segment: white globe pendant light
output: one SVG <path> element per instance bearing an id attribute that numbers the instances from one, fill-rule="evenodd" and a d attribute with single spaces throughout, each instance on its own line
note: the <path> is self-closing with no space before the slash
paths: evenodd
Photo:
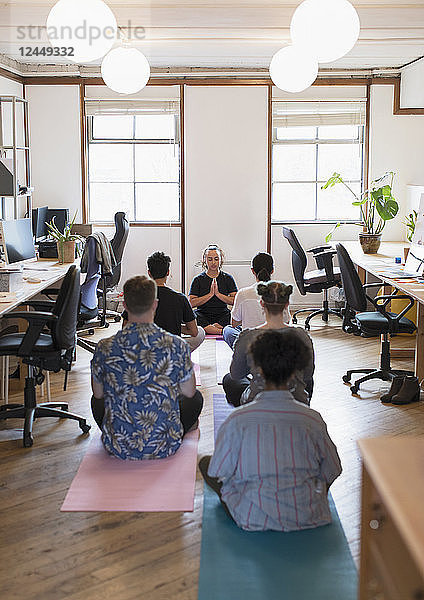
<path id="1" fill-rule="evenodd" d="M 112 10 L 101 0 L 59 0 L 52 8 L 47 19 L 47 34 L 52 47 L 67 48 L 66 58 L 76 63 L 92 62 L 104 56 L 114 45 L 117 34 L 117 22 Z M 73 54 L 68 50 L 73 47 Z"/>
<path id="2" fill-rule="evenodd" d="M 111 89 L 122 94 L 133 94 L 145 87 L 150 77 L 150 66 L 144 54 L 135 48 L 130 48 L 120 47 L 114 49 L 104 57 L 101 67 L 102 76 L 107 86 Z"/>
<path id="3" fill-rule="evenodd" d="M 317 57 L 318 62 L 323 63 L 335 61 L 349 52 L 355 44 L 358 38 L 360 30 L 360 21 L 356 10 L 348 0 L 304 0 L 295 11 L 291 23 L 291 37 L 294 45 L 302 45 Z"/>
<path id="4" fill-rule="evenodd" d="M 270 75 L 273 82 L 277 87 L 285 91 L 295 93 L 303 91 L 311 85 L 317 77 L 318 71 L 318 63 L 315 57 L 306 52 L 303 48 L 295 46 L 287 46 L 278 51 L 273 57 L 270 64 Z"/>

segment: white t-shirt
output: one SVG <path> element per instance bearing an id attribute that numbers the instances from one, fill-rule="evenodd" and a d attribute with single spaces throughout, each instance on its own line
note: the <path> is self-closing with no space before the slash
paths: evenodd
<path id="1" fill-rule="evenodd" d="M 231 315 L 233 320 L 241 322 L 242 329 L 250 328 L 254 328 L 264 323 L 265 319 L 264 311 L 259 303 L 260 299 L 256 291 L 256 283 L 253 285 L 239 290 L 236 295 Z"/>

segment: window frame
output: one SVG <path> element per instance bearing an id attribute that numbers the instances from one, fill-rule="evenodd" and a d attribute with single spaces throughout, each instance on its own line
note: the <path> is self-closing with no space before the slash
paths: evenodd
<path id="1" fill-rule="evenodd" d="M 178 185 L 178 220 L 157 221 L 137 220 L 131 220 L 129 225 L 138 226 L 164 226 L 181 227 L 183 222 L 182 173 L 181 142 L 182 137 L 181 132 L 181 117 L 180 112 L 173 113 L 175 128 L 175 136 L 173 139 L 163 138 L 136 138 L 136 114 L 124 115 L 133 117 L 133 138 L 98 138 L 94 136 L 94 128 L 93 126 L 95 115 L 87 115 L 87 222 L 91 224 L 100 225 L 113 225 L 113 221 L 90 221 L 90 145 L 104 144 L 127 145 L 132 145 L 133 173 L 133 177 L 132 181 L 124 182 L 103 182 L 106 183 L 120 183 L 131 184 L 133 191 L 133 206 L 134 216 L 137 216 L 137 185 L 144 184 L 174 184 Z M 172 145 L 177 147 L 178 156 L 179 174 L 178 181 L 140 181 L 136 179 L 136 146 L 140 144 L 145 145 L 160 144 Z M 102 182 L 92 182 L 95 183 L 104 183 Z"/>
<path id="2" fill-rule="evenodd" d="M 352 138 L 328 138 L 322 139 L 318 137 L 318 130 L 321 125 L 314 125 L 315 131 L 315 138 L 307 139 L 294 139 L 282 140 L 277 138 L 277 131 L 278 127 L 272 121 L 271 148 L 271 193 L 270 222 L 271 226 L 275 225 L 298 224 L 321 224 L 330 225 L 339 223 L 344 224 L 360 224 L 361 222 L 358 208 L 358 219 L 317 219 L 318 203 L 318 187 L 326 182 L 318 179 L 318 151 L 320 145 L 353 144 L 361 146 L 362 153 L 361 160 L 361 180 L 346 180 L 346 184 L 361 183 L 361 194 L 364 190 L 365 186 L 365 181 L 366 147 L 367 135 L 366 124 L 358 125 L 359 130 L 358 141 L 353 141 Z M 315 187 L 315 219 L 297 219 L 277 220 L 273 219 L 274 201 L 274 184 L 313 184 Z M 315 145 L 315 180 L 307 180 L 303 181 L 291 180 L 284 181 L 274 180 L 274 147 L 280 145 Z"/>

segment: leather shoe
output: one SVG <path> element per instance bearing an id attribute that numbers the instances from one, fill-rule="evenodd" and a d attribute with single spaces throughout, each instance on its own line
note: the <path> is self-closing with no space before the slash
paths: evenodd
<path id="1" fill-rule="evenodd" d="M 404 377 L 400 376 L 395 376 L 392 380 L 390 389 L 389 389 L 387 393 L 383 394 L 380 399 L 382 403 L 390 403 L 392 400 L 393 396 L 394 396 L 399 393 L 404 381 Z"/>
<path id="2" fill-rule="evenodd" d="M 411 376 L 405 376 L 402 386 L 400 390 L 397 394 L 393 396 L 391 400 L 392 404 L 397 405 L 401 405 L 408 404 L 414 402 L 419 401 L 420 397 L 420 387 L 419 382 L 417 377 Z"/>

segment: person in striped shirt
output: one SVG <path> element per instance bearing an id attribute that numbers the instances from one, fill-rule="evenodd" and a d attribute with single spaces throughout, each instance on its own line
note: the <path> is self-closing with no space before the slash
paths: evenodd
<path id="1" fill-rule="evenodd" d="M 234 410 L 219 429 L 213 456 L 204 456 L 198 464 L 206 483 L 219 495 L 224 508 L 240 528 L 249 531 L 274 530 L 286 532 L 317 527 L 331 523 L 331 515 L 327 496 L 330 485 L 341 473 L 341 465 L 337 450 L 328 433 L 326 425 L 319 413 L 308 406 L 295 400 L 290 391 L 292 377 L 296 370 L 303 369 L 310 359 L 310 349 L 291 328 L 278 331 L 266 331 L 255 339 L 249 348 L 253 362 L 262 373 L 265 381 L 265 387 L 252 402 Z"/>

